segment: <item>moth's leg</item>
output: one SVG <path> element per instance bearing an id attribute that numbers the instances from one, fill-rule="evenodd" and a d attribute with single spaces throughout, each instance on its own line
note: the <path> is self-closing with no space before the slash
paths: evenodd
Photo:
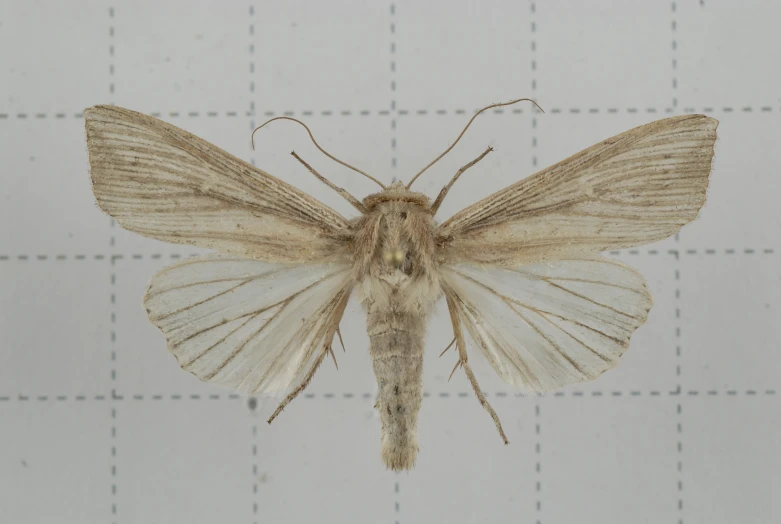
<path id="1" fill-rule="evenodd" d="M 456 341 L 456 337 L 454 337 L 450 343 L 442 352 L 439 356 L 441 357 L 453 346 Z"/>
<path id="2" fill-rule="evenodd" d="M 474 390 L 476 396 L 483 407 L 491 416 L 501 437 L 505 444 L 509 443 L 497 414 L 485 397 L 477 382 L 476 378 L 469 365 L 466 349 L 457 309 L 453 296 L 446 291 L 445 294 L 455 338 L 456 342 L 456 347 L 459 354 L 459 359 L 453 371 L 460 365 L 464 370 L 467 377 Z"/>
<path id="3" fill-rule="evenodd" d="M 329 321 L 329 325 L 326 329 L 323 346 L 320 353 L 299 385 L 290 393 L 285 398 L 267 421 L 268 425 L 282 412 L 284 408 L 304 390 L 308 385 L 322 362 L 329 353 L 334 357 L 334 362 L 336 362 L 332 347 L 333 340 L 341 320 L 350 295 L 350 290 L 346 289 L 339 294 L 335 299 L 337 304 Z"/>
<path id="4" fill-rule="evenodd" d="M 462 360 L 461 364 L 466 374 L 481 405 L 489 412 L 504 443 L 508 444 L 509 442 L 504 432 L 498 416 L 483 394 L 470 367 L 466 362 Z M 464 359 L 465 357 L 465 351 L 464 353 Z"/>
<path id="5" fill-rule="evenodd" d="M 343 349 L 343 352 L 346 352 L 339 326 L 338 328 L 337 326 L 336 334 L 337 333 L 340 343 Z"/>
<path id="6" fill-rule="evenodd" d="M 333 346 L 329 347 L 328 351 L 330 354 L 334 363 L 335 367 L 337 370 L 338 372 L 338 364 L 332 347 Z"/>
<path id="7" fill-rule="evenodd" d="M 460 357 L 456 362 L 453 369 L 452 369 L 451 373 L 448 378 L 448 383 L 452 377 L 455 373 L 456 370 L 460 367 L 462 363 L 460 359 Z"/>
<path id="8" fill-rule="evenodd" d="M 447 185 L 443 187 L 436 199 L 431 207 L 431 211 L 432 215 L 436 213 L 450 189 L 462 174 L 481 160 L 490 152 L 494 149 L 489 146 L 483 153 L 476 158 L 459 169 L 455 175 Z"/>

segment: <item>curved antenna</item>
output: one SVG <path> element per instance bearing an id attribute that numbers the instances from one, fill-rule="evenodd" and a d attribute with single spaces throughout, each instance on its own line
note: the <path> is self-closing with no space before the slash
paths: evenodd
<path id="1" fill-rule="evenodd" d="M 522 101 L 528 101 L 534 104 L 538 109 L 544 113 L 544 111 L 534 100 L 527 98 L 520 99 L 516 99 L 508 102 L 491 104 L 481 109 L 475 113 L 453 143 L 441 154 L 432 161 L 414 176 L 411 181 L 407 184 L 406 188 L 409 189 L 416 179 L 428 169 L 453 149 L 454 146 L 458 143 L 477 116 L 489 109 L 515 104 Z"/>
<path id="2" fill-rule="evenodd" d="M 376 183 L 385 190 L 387 188 L 383 184 L 373 177 L 361 170 L 335 157 L 326 151 L 318 144 L 309 128 L 301 121 L 291 117 L 283 116 L 275 117 L 268 120 L 253 130 L 251 137 L 252 148 L 254 151 L 254 134 L 259 130 L 268 124 L 276 120 L 289 120 L 297 123 L 304 127 L 308 133 L 311 140 L 316 147 L 324 154 L 331 159 L 344 166 L 352 170 L 361 174 Z"/>

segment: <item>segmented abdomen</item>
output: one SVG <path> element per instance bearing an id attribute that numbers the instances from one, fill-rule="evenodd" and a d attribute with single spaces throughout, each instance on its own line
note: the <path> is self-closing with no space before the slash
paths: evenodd
<path id="1" fill-rule="evenodd" d="M 370 352 L 379 389 L 379 396 L 377 404 L 382 424 L 382 458 L 386 465 L 392 470 L 403 470 L 413 468 L 418 450 L 416 429 L 418 413 L 420 408 L 423 390 L 422 381 L 422 367 L 425 331 L 425 316 L 394 312 L 369 308 L 367 316 L 367 329 L 370 340 Z"/>

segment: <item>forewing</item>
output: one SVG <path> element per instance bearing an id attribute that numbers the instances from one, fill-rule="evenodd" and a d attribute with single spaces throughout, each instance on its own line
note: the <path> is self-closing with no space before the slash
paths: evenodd
<path id="1" fill-rule="evenodd" d="M 94 194 L 101 208 L 127 229 L 160 240 L 202 247 L 273 262 L 299 262 L 345 255 L 344 243 L 339 240 L 350 230 L 347 221 L 337 213 L 304 193 L 193 135 L 155 118 L 113 106 L 96 106 L 85 111 L 87 142 Z"/>
<path id="2" fill-rule="evenodd" d="M 302 378 L 325 343 L 329 343 L 343 312 L 350 290 L 350 267 L 345 264 L 326 263 L 301 265 L 275 264 L 218 254 L 190 258 L 165 269 L 154 276 L 144 299 L 149 318 L 165 334 L 169 349 L 182 367 L 202 380 L 215 383 L 247 394 L 283 392 L 291 383 Z"/>
<path id="3" fill-rule="evenodd" d="M 627 348 L 632 333 L 645 322 L 652 301 L 642 276 L 619 262 L 596 256 L 587 258 L 569 259 L 512 268 L 485 267 L 463 264 L 442 267 L 443 287 L 451 305 L 471 338 L 499 375 L 507 382 L 527 391 L 542 392 L 575 382 L 592 379 L 614 366 Z"/>
<path id="4" fill-rule="evenodd" d="M 718 121 L 702 115 L 687 115 L 664 119 L 636 128 L 593 146 L 565 160 L 496 193 L 454 215 L 441 226 L 442 255 L 447 260 L 481 262 L 506 265 L 535 262 L 574 255 L 628 247 L 666 238 L 696 217 L 705 200 Z"/>

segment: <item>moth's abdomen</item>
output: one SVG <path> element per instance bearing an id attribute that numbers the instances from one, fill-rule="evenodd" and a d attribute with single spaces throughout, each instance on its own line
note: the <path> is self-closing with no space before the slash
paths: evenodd
<path id="1" fill-rule="evenodd" d="M 423 393 L 422 372 L 425 326 L 425 316 L 406 313 L 398 313 L 370 308 L 367 315 L 367 329 L 370 340 L 370 352 L 379 389 L 379 397 L 376 406 L 380 414 L 382 426 L 382 458 L 389 469 L 396 470 L 412 469 L 418 451 L 417 436 L 417 419 Z"/>

